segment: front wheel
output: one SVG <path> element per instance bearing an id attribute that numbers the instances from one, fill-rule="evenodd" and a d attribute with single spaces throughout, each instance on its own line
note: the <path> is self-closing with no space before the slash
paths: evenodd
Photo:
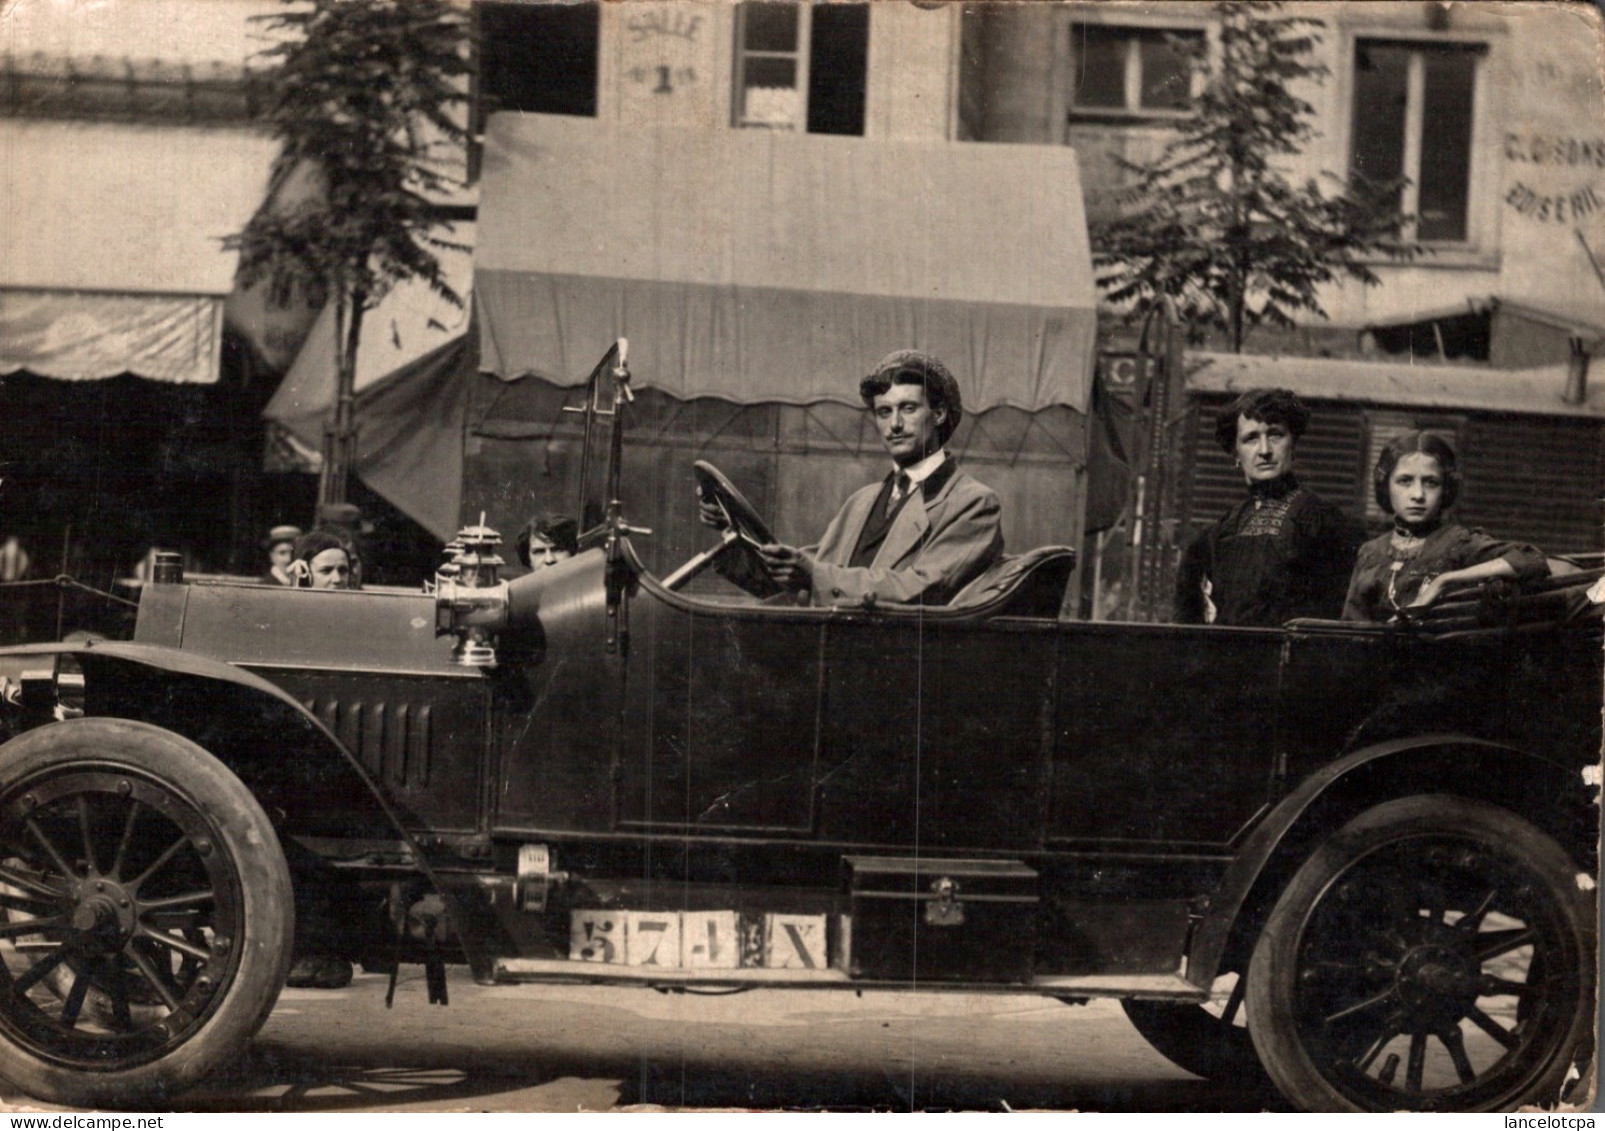
<path id="1" fill-rule="evenodd" d="M 1380 804 L 1340 828 L 1301 866 L 1273 909 L 1252 956 L 1247 996 L 1249 1028 L 1263 1064 L 1280 1091 L 1306 1110 L 1506 1110 L 1525 1104 L 1555 1105 L 1592 1047 L 1594 938 L 1592 902 L 1578 868 L 1552 839 L 1526 821 L 1498 807 L 1451 796 L 1419 796 Z"/>
<path id="2" fill-rule="evenodd" d="M 232 773 L 207 752 L 178 736 L 143 723 L 86 717 L 36 729 L 0 747 L 0 1029 L 0 1075 L 31 1095 L 65 1104 L 124 1106 L 181 1091 L 237 1056 L 270 1011 L 284 982 L 293 938 L 293 896 L 287 866 L 274 830 L 256 800 Z"/>

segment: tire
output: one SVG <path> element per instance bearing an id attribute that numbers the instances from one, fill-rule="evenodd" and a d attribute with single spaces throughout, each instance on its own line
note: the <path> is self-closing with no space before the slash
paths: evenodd
<path id="1" fill-rule="evenodd" d="M 216 1068 L 237 1058 L 269 1014 L 282 987 L 291 958 L 295 907 L 290 877 L 277 836 L 257 800 L 225 766 L 192 742 L 150 725 L 124 720 L 83 718 L 41 727 L 0 746 L 0 936 L 0 1078 L 41 1099 L 76 1106 L 121 1106 L 156 1101 L 191 1087 Z"/>
<path id="2" fill-rule="evenodd" d="M 1563 1102 L 1580 1062 L 1592 1055 L 1595 935 L 1592 897 L 1578 881 L 1582 871 L 1553 840 L 1523 819 L 1495 806 L 1451 796 L 1420 796 L 1382 803 L 1340 828 L 1300 867 L 1274 908 L 1253 952 L 1247 996 L 1249 1029 L 1270 1078 L 1293 1103 L 1307 1110 L 1495 1111 Z"/>
<path id="3" fill-rule="evenodd" d="M 1234 973 L 1216 979 L 1214 999 L 1207 1005 L 1132 999 L 1122 1000 L 1122 1006 L 1133 1026 L 1156 1051 L 1178 1066 L 1207 1080 L 1250 1086 L 1269 1085 L 1244 1021 L 1242 1007 L 1244 982 Z"/>

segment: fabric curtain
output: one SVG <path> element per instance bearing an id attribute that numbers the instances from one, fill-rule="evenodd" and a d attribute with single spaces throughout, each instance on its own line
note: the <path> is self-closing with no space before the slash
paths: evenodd
<path id="1" fill-rule="evenodd" d="M 218 380 L 221 348 L 222 297 L 87 293 L 0 289 L 0 374 L 22 370 L 62 380 L 98 380 L 126 373 L 166 383 L 212 384 Z"/>
<path id="2" fill-rule="evenodd" d="M 492 116 L 484 160 L 475 263 L 483 367 L 507 379 L 532 374 L 559 384 L 579 384 L 614 337 L 630 338 L 631 369 L 640 383 L 685 399 L 712 395 L 744 403 L 857 402 L 857 379 L 893 348 L 921 347 L 941 355 L 960 380 L 966 409 L 1088 407 L 1095 338 L 1095 297 L 1075 153 L 1066 147 L 901 142 L 750 130 L 653 128 L 555 116 L 503 114 Z"/>

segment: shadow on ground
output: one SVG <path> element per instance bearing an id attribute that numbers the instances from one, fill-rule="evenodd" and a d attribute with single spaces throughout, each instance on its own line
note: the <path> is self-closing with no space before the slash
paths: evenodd
<path id="1" fill-rule="evenodd" d="M 179 1099 L 182 1109 L 191 1111 L 322 1112 L 405 1109 L 526 1111 L 591 1110 L 630 1107 L 904 1111 L 917 1110 L 1259 1111 L 1291 1110 L 1277 1095 L 1184 1079 L 1117 1085 L 1072 1085 L 1021 1076 L 994 1078 L 960 1072 L 821 1071 L 769 1065 L 621 1056 L 593 1059 L 554 1059 L 530 1053 L 489 1055 L 463 1047 L 408 1048 L 404 1064 L 385 1052 L 337 1060 L 259 1040 L 233 1069 L 210 1079 L 202 1090 Z"/>

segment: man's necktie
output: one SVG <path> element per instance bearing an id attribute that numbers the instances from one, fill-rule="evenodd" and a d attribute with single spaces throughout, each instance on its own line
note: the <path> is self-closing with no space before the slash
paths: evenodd
<path id="1" fill-rule="evenodd" d="M 912 484 L 910 479 L 906 472 L 899 471 L 896 476 L 890 498 L 891 505 L 894 506 L 900 502 L 907 493 L 911 490 Z"/>

